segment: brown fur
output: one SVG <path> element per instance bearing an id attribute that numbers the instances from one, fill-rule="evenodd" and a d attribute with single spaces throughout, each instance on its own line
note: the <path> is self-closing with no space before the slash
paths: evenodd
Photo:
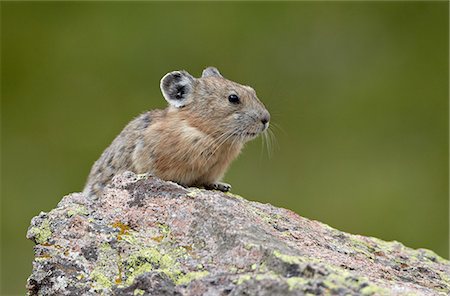
<path id="1" fill-rule="evenodd" d="M 232 161 L 237 157 L 246 141 L 252 139 L 268 127 L 262 120 L 269 121 L 269 114 L 252 88 L 235 83 L 222 77 L 215 68 L 206 68 L 202 77 L 195 79 L 186 72 L 171 72 L 164 77 L 161 86 L 164 95 L 171 105 L 164 110 L 149 111 L 132 120 L 116 138 L 95 163 L 91 170 L 85 189 L 91 193 L 98 194 L 114 175 L 129 170 L 138 174 L 149 173 L 165 180 L 170 180 L 186 186 L 204 186 L 209 187 L 219 181 Z M 239 95 L 240 104 L 233 104 L 227 99 L 231 93 Z M 181 102 L 184 106 L 174 107 Z"/>

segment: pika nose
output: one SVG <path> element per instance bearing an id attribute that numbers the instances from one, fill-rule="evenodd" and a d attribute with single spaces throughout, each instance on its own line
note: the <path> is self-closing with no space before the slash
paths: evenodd
<path id="1" fill-rule="evenodd" d="M 267 114 L 263 114 L 262 118 L 261 119 L 262 124 L 265 126 L 267 125 L 270 120 L 270 116 L 267 112 Z"/>
<path id="2" fill-rule="evenodd" d="M 261 121 L 263 125 L 263 130 L 267 129 L 267 128 L 269 125 L 270 117 L 269 113 L 265 113 L 267 114 L 263 114 L 262 118 L 261 116 Z"/>

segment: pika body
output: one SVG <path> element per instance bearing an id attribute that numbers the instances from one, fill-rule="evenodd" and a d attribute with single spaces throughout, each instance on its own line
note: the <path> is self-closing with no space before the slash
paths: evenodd
<path id="1" fill-rule="evenodd" d="M 269 127 L 270 114 L 258 98 L 254 88 L 225 79 L 215 67 L 207 67 L 200 78 L 196 78 L 184 70 L 170 72 L 161 79 L 160 86 L 163 95 L 168 104 L 167 109 L 147 111 L 131 121 L 113 141 L 91 168 L 84 192 L 90 195 L 98 195 L 116 174 L 129 171 L 139 174 L 148 173 L 164 180 L 172 181 L 184 186 L 202 187 L 208 189 L 214 189 L 226 192 L 231 189 L 231 185 L 220 182 L 230 164 L 239 154 L 245 143 L 255 138 Z"/>

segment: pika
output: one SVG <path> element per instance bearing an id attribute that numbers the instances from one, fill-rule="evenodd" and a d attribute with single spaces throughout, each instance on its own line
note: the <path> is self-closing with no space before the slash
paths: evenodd
<path id="1" fill-rule="evenodd" d="M 98 195 L 116 174 L 126 171 L 131 171 L 138 174 L 149 173 L 164 180 L 173 181 L 183 186 L 191 186 L 228 192 L 232 186 L 220 181 L 230 164 L 238 155 L 246 142 L 255 138 L 269 127 L 270 114 L 257 96 L 253 88 L 231 81 L 223 77 L 215 67 L 204 68 L 201 78 L 195 78 L 185 70 L 169 72 L 160 80 L 160 87 L 163 95 L 169 106 L 165 109 L 145 112 L 131 121 L 106 149 L 92 167 L 83 192 Z"/>

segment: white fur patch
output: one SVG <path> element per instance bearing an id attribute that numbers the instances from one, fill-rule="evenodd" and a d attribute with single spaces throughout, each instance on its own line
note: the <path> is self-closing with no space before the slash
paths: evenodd
<path id="1" fill-rule="evenodd" d="M 196 138 L 202 138 L 206 136 L 206 134 L 194 127 L 193 127 L 186 122 L 184 120 L 180 126 L 180 130 L 185 138 L 189 140 L 193 140 Z"/>

